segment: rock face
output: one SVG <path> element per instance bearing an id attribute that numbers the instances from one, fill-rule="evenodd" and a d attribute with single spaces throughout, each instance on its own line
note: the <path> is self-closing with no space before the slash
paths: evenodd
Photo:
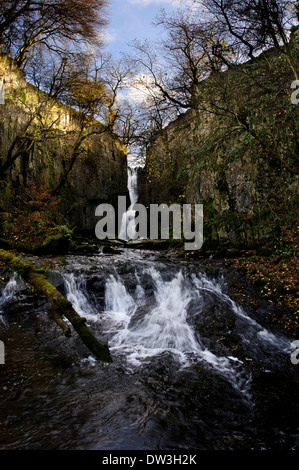
<path id="1" fill-rule="evenodd" d="M 298 213 L 299 188 L 298 169 L 298 116 L 299 106 L 292 105 L 290 99 L 290 85 L 294 79 L 286 63 L 282 63 L 273 53 L 264 58 L 274 66 L 268 73 L 261 56 L 259 63 L 248 63 L 232 71 L 213 75 L 202 85 L 201 108 L 197 110 L 189 110 L 155 136 L 148 149 L 139 201 L 145 204 L 202 203 L 204 212 L 204 241 L 206 247 L 236 247 L 245 249 L 265 246 L 279 236 L 280 227 L 289 224 L 294 224 Z"/>
<path id="2" fill-rule="evenodd" d="M 110 134 L 105 134 L 100 138 L 94 138 L 92 147 L 88 152 L 86 157 L 77 162 L 70 175 L 69 181 L 65 189 L 67 208 L 74 200 L 72 194 L 75 194 L 76 207 L 71 211 L 70 218 L 71 223 L 84 230 L 92 231 L 95 227 L 95 209 L 99 204 L 106 203 L 112 204 L 116 209 L 119 195 L 127 196 L 127 167 L 126 150 L 117 137 Z"/>
<path id="3" fill-rule="evenodd" d="M 15 154 L 21 140 L 26 135 L 27 143 L 13 163 L 1 177 L 0 184 L 0 210 L 7 212 L 16 205 L 16 198 L 20 197 L 32 182 L 43 187 L 56 188 L 70 162 L 71 151 L 79 124 L 74 110 L 50 99 L 27 82 L 25 76 L 6 55 L 2 54 L 0 58 L 0 85 L 4 83 L 5 104 L 0 104 L 0 167 L 4 164 L 13 145 Z M 62 201 L 61 210 L 71 224 L 82 230 L 94 230 L 96 222 L 95 215 L 95 207 L 104 202 L 116 206 L 118 195 L 127 195 L 127 161 L 126 148 L 114 134 L 106 132 L 93 135 L 84 141 L 83 150 L 74 165 L 61 192 Z M 43 134 L 42 128 L 53 129 L 53 133 L 49 132 Z M 32 143 L 28 137 L 31 131 L 33 136 Z"/>

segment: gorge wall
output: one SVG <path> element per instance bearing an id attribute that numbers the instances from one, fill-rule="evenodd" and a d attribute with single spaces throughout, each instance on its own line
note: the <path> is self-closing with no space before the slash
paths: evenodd
<path id="1" fill-rule="evenodd" d="M 4 84 L 5 104 L 0 104 L 0 165 L 4 164 L 9 154 L 13 155 L 12 148 L 17 157 L 1 177 L 0 184 L 0 211 L 9 212 L 24 195 L 24 191 L 33 183 L 41 187 L 55 188 L 68 167 L 79 126 L 76 111 L 53 100 L 26 81 L 26 76 L 6 55 L 0 54 L 0 83 Z M 69 174 L 66 182 L 61 191 L 61 210 L 70 224 L 82 230 L 92 231 L 95 227 L 95 209 L 97 205 L 106 202 L 116 206 L 118 195 L 127 195 L 127 159 L 125 146 L 113 133 L 105 131 L 91 136 L 83 142 L 82 151 Z M 20 147 L 23 138 L 27 145 Z M 17 156 L 16 148 L 23 148 Z"/>
<path id="2" fill-rule="evenodd" d="M 296 224 L 298 213 L 299 185 L 298 172 L 298 117 L 299 106 L 291 103 L 291 84 L 294 78 L 286 60 L 273 51 L 269 51 L 256 59 L 225 72 L 212 74 L 201 86 L 198 109 L 188 111 L 161 131 L 153 138 L 147 151 L 140 201 L 145 204 L 202 203 L 204 212 L 204 248 L 236 247 L 244 249 L 257 248 L 265 249 L 278 239 L 283 226 Z"/>

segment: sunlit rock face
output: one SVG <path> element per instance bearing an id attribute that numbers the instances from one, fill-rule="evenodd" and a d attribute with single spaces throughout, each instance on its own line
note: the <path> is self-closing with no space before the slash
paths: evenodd
<path id="1" fill-rule="evenodd" d="M 67 168 L 72 155 L 71 151 L 79 124 L 75 110 L 47 98 L 26 81 L 26 75 L 4 54 L 0 54 L 0 83 L 4 87 L 5 103 L 0 105 L 0 162 L 2 166 L 15 138 L 20 135 L 33 114 L 37 115 L 40 122 L 53 123 L 53 129 L 57 135 L 42 135 L 30 148 L 19 155 L 6 173 L 0 188 L 0 206 L 2 211 L 9 212 L 14 205 L 16 196 L 23 197 L 24 189 L 34 183 L 51 188 L 56 186 Z M 95 209 L 98 204 L 108 202 L 113 205 L 117 204 L 118 195 L 128 196 L 127 183 L 127 161 L 126 148 L 116 136 L 110 132 L 104 132 L 93 136 L 84 142 L 84 148 L 74 165 L 61 192 L 62 201 L 61 210 L 71 224 L 83 230 L 94 230 L 96 222 L 95 217 Z"/>

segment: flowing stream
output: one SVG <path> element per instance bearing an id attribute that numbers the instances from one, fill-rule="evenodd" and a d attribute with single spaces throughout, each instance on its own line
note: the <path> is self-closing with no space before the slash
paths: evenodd
<path id="1" fill-rule="evenodd" d="M 249 291 L 246 295 L 259 303 L 259 309 L 244 308 L 238 303 L 230 289 L 232 273 L 217 265 L 205 266 L 199 262 L 186 262 L 162 253 L 125 249 L 114 255 L 67 256 L 65 266 L 52 269 L 48 279 L 63 292 L 99 339 L 109 346 L 114 363 L 106 365 L 95 360 L 75 334 L 69 339 L 64 338 L 47 313 L 48 303 L 17 277 L 10 280 L 0 297 L 0 332 L 6 347 L 6 364 L 0 367 L 1 424 L 0 433 L 0 449 L 34 449 L 127 450 L 192 449 L 203 450 L 298 449 L 298 387 L 290 360 L 291 339 L 269 328 L 266 311 L 272 307 Z"/>

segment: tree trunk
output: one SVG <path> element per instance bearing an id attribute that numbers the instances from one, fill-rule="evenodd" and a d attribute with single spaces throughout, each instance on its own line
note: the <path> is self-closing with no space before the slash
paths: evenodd
<path id="1" fill-rule="evenodd" d="M 103 345 L 96 339 L 91 331 L 86 325 L 86 319 L 80 316 L 74 309 L 71 303 L 51 284 L 47 280 L 41 270 L 29 264 L 25 263 L 11 253 L 0 248 L 0 259 L 23 278 L 26 282 L 33 286 L 36 290 L 46 296 L 51 305 L 50 310 L 54 320 L 68 338 L 71 334 L 71 330 L 63 319 L 63 315 L 69 320 L 80 337 L 83 342 L 96 358 L 106 363 L 111 363 L 112 359 L 107 345 Z"/>

